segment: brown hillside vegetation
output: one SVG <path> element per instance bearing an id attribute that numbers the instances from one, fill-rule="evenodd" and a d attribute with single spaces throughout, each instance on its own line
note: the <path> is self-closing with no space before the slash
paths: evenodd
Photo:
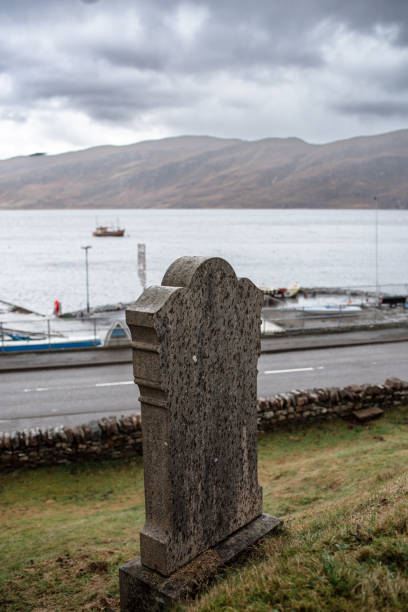
<path id="1" fill-rule="evenodd" d="M 234 139 L 224 139 L 202 136 L 185 136 L 122 146 L 104 146 L 52 156 L 29 156 L 0 161 L 0 208 L 16 209 L 29 208 L 295 208 L 373 208 L 375 196 L 381 208 L 408 209 L 408 129 L 382 135 L 355 138 L 322 145 L 312 145 L 296 138 L 272 138 L 251 142 Z"/>

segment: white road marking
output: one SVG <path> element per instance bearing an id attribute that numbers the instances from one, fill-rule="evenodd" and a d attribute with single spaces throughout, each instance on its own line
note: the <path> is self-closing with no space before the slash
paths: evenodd
<path id="1" fill-rule="evenodd" d="M 324 369 L 324 366 L 317 366 L 315 367 L 309 367 L 288 369 L 276 370 L 272 370 L 264 371 L 264 374 L 268 375 L 273 374 L 301 372 L 320 370 Z M 78 388 L 89 388 L 95 387 L 98 388 L 119 386 L 126 385 L 133 385 L 134 381 L 121 381 L 101 383 L 95 383 L 91 385 L 86 385 Z M 73 389 L 74 385 L 65 385 L 67 386 L 44 387 L 31 388 L 27 388 L 23 389 L 23 393 L 54 391 L 66 389 Z M 79 387 L 77 386 L 75 388 Z"/>
<path id="2" fill-rule="evenodd" d="M 27 388 L 23 389 L 24 394 L 25 393 L 37 392 L 52 391 L 59 390 L 70 389 L 101 387 L 113 386 L 126 385 L 130 385 L 135 383 L 132 381 L 117 381 L 119 382 L 97 383 L 91 385 L 75 386 L 74 384 L 70 385 L 50 387 Z"/>
<path id="3" fill-rule="evenodd" d="M 134 382 L 132 381 L 123 381 L 119 382 L 114 382 L 102 383 L 98 383 L 93 386 L 97 387 L 101 387 L 112 386 L 125 385 L 134 384 Z"/>
<path id="4" fill-rule="evenodd" d="M 300 372 L 309 371 L 320 370 L 324 369 L 324 366 L 316 366 L 318 367 L 314 367 L 296 368 L 292 369 L 272 370 L 264 371 L 264 374 L 276 374 L 285 373 Z"/>
<path id="5" fill-rule="evenodd" d="M 311 367 L 299 368 L 276 370 L 272 370 L 264 371 L 264 374 L 269 375 L 274 374 L 311 371 L 324 369 L 324 366 L 319 366 L 315 367 Z M 86 385 L 78 388 L 92 388 L 94 387 L 98 388 L 119 386 L 126 385 L 132 385 L 135 383 L 131 380 L 132 381 L 121 381 L 101 383 L 95 383 L 91 385 Z M 66 389 L 73 389 L 74 385 L 66 385 L 64 386 L 47 387 L 27 388 L 23 389 L 23 393 L 54 391 Z M 79 387 L 77 386 L 75 388 Z"/>

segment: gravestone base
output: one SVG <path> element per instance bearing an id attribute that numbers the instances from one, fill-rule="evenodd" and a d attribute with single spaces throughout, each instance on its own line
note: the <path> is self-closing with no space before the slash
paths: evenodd
<path id="1" fill-rule="evenodd" d="M 120 612 L 163 612 L 170 609 L 175 603 L 193 597 L 201 591 L 222 568 L 247 551 L 261 538 L 273 532 L 282 524 L 281 520 L 266 514 L 263 514 L 233 534 L 214 547 L 206 551 L 170 576 L 165 577 L 157 572 L 141 565 L 140 556 L 122 566 L 119 570 L 120 590 Z"/>

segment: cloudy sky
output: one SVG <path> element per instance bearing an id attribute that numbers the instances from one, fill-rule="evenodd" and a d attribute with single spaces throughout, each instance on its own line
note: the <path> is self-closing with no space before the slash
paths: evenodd
<path id="1" fill-rule="evenodd" d="M 252 0 L 195 0 L 178 2 L 165 0 L 2 0 L 0 6 L 0 158 L 42 151 L 54 153 L 108 143 L 122 144 L 183 134 L 204 134 L 253 140 L 268 137 L 297 136 L 311 142 L 325 142 L 362 134 L 374 134 L 408 127 L 408 0 Z"/>

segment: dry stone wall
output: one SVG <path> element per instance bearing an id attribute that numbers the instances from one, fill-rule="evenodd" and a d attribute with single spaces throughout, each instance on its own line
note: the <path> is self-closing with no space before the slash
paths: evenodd
<path id="1" fill-rule="evenodd" d="M 258 398 L 258 430 L 265 431 L 270 431 L 289 424 L 303 424 L 315 420 L 332 418 L 338 416 L 344 417 L 350 415 L 357 410 L 375 406 L 385 409 L 395 405 L 408 402 L 408 382 L 395 378 L 390 378 L 382 385 L 352 385 L 342 388 L 317 388 L 305 391 L 297 390 L 286 393 L 282 393 L 269 398 Z"/>
<path id="2" fill-rule="evenodd" d="M 73 428 L 61 427 L 42 430 L 38 428 L 10 433 L 0 433 L 0 470 L 7 471 L 22 467 L 35 467 L 47 465 L 66 464 L 80 461 L 128 457 L 142 454 L 142 431 L 140 414 L 117 418 L 106 418 Z M 329 388 L 283 393 L 267 398 L 258 398 L 258 431 L 270 431 L 293 424 L 305 425 L 311 421 L 351 415 L 352 411 L 379 405 L 383 410 L 400 404 L 408 405 L 408 382 L 395 378 L 390 378 L 382 385 L 352 385 L 342 388 Z"/>
<path id="3" fill-rule="evenodd" d="M 0 470 L 9 470 L 24 466 L 35 467 L 46 465 L 65 464 L 81 461 L 103 459 L 113 459 L 142 454 L 142 440 L 141 419 L 140 414 L 117 418 L 106 418 L 73 428 L 59 427 L 44 429 L 36 428 L 20 432 L 0 433 Z"/>

